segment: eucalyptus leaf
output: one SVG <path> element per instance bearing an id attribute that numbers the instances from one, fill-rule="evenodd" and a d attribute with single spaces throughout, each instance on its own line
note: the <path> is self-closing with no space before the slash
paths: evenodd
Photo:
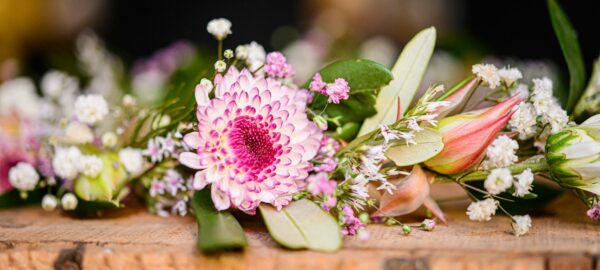
<path id="1" fill-rule="evenodd" d="M 406 144 L 403 140 L 392 146 L 386 151 L 385 155 L 397 165 L 395 166 L 407 166 L 417 164 L 428 160 L 441 152 L 444 146 L 441 135 L 436 131 L 426 127 L 424 130 L 415 133 L 414 139 L 417 144 Z"/>
<path id="2" fill-rule="evenodd" d="M 230 212 L 224 211 L 217 211 L 214 206 L 211 197 L 210 190 L 206 187 L 205 189 L 195 192 L 192 201 L 192 206 L 198 225 L 198 240 L 197 245 L 200 250 L 207 253 L 220 251 L 241 249 L 247 246 L 247 240 L 243 230 L 240 224 Z"/>
<path id="3" fill-rule="evenodd" d="M 568 100 L 567 99 L 566 110 L 570 113 L 574 109 L 576 104 L 581 96 L 584 89 L 585 79 L 585 68 L 582 55 L 578 41 L 577 34 L 568 18 L 556 0 L 547 0 L 548 8 L 553 28 L 558 40 L 566 62 L 569 72 L 570 82 Z"/>
<path id="4" fill-rule="evenodd" d="M 391 83 L 382 89 L 380 94 L 377 96 L 376 105 L 377 114 L 365 120 L 358 136 L 366 134 L 378 128 L 379 124 L 390 124 L 395 122 L 398 111 L 397 103 L 400 96 L 401 112 L 402 115 L 408 108 L 418 89 L 427 66 L 434 49 L 436 37 L 436 31 L 434 27 L 430 27 L 418 33 L 404 48 L 393 68 L 392 73 L 394 78 Z"/>
<path id="5" fill-rule="evenodd" d="M 360 123 L 366 118 L 376 114 L 375 105 L 376 101 L 376 97 L 382 87 L 388 84 L 392 79 L 392 75 L 390 71 L 382 65 L 370 60 L 360 59 L 354 60 L 344 60 L 335 62 L 323 68 L 319 72 L 323 80 L 328 83 L 332 83 L 338 78 L 342 78 L 346 80 L 350 87 L 349 98 L 340 102 L 339 104 L 327 104 L 327 97 L 321 94 L 317 94 L 309 107 L 318 112 L 325 110 L 325 113 L 331 118 L 339 118 L 339 122 L 343 125 L 350 122 Z M 309 88 L 310 80 L 303 85 L 304 88 Z M 353 138 L 345 137 L 344 139 L 348 140 Z"/>
<path id="6" fill-rule="evenodd" d="M 285 247 L 292 249 L 301 249 L 305 248 L 320 251 L 336 251 L 341 247 L 342 241 L 340 228 L 334 218 L 314 203 L 305 199 L 290 203 L 280 211 L 269 205 L 261 204 L 260 211 L 270 234 L 276 242 Z"/>

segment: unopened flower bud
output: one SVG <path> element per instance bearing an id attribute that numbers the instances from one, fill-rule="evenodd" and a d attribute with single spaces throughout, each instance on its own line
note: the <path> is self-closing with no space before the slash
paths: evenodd
<path id="1" fill-rule="evenodd" d="M 67 193 L 62 197 L 61 202 L 62 208 L 67 211 L 73 210 L 77 207 L 78 201 L 78 200 L 74 194 L 72 193 Z"/>
<path id="2" fill-rule="evenodd" d="M 215 70 L 220 73 L 224 72 L 227 66 L 225 62 L 221 60 L 217 61 L 216 61 L 214 65 Z"/>
<path id="3" fill-rule="evenodd" d="M 232 50 L 230 49 L 228 49 L 224 51 L 224 56 L 226 59 L 230 59 L 233 58 L 234 54 Z"/>
<path id="4" fill-rule="evenodd" d="M 56 208 L 58 204 L 58 200 L 57 199 L 54 195 L 48 194 L 43 197 L 42 202 L 41 204 L 43 209 L 46 211 L 52 211 Z"/>
<path id="5" fill-rule="evenodd" d="M 316 125 L 316 126 L 322 130 L 327 130 L 328 128 L 328 126 L 327 119 L 320 115 L 317 115 L 313 117 L 313 121 Z"/>
<path id="6" fill-rule="evenodd" d="M 402 224 L 402 230 L 405 235 L 407 235 L 411 233 L 411 229 L 409 225 L 404 224 L 403 226 Z"/>

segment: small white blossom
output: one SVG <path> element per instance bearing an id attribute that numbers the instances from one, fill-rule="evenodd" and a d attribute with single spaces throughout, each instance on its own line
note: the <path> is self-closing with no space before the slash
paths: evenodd
<path id="1" fill-rule="evenodd" d="M 136 98 L 130 95 L 125 95 L 122 100 L 122 103 L 124 107 L 132 107 L 136 106 L 137 102 Z"/>
<path id="2" fill-rule="evenodd" d="M 79 85 L 77 78 L 68 75 L 60 71 L 53 70 L 46 73 L 43 77 L 41 81 L 41 89 L 44 95 L 53 98 L 58 98 L 65 94 L 71 95 L 78 91 Z"/>
<path id="3" fill-rule="evenodd" d="M 522 98 L 527 99 L 529 98 L 530 93 L 527 85 L 525 84 L 518 84 L 515 88 L 511 90 L 511 95 L 519 94 Z"/>
<path id="4" fill-rule="evenodd" d="M 539 79 L 533 79 L 534 87 L 533 85 L 531 99 L 537 115 L 541 116 L 548 111 L 549 107 L 553 102 L 553 96 L 552 92 L 553 84 L 551 80 L 546 77 Z"/>
<path id="5" fill-rule="evenodd" d="M 171 209 L 171 213 L 174 215 L 178 214 L 181 216 L 185 216 L 187 213 L 187 201 L 185 200 L 179 200 L 173 205 Z"/>
<path id="6" fill-rule="evenodd" d="M 230 34 L 232 33 L 231 28 L 232 24 L 228 19 L 222 18 L 217 18 L 219 19 L 214 19 L 209 22 L 207 26 L 207 31 L 214 36 L 217 40 L 221 40 L 225 38 Z"/>
<path id="7" fill-rule="evenodd" d="M 495 195 L 499 194 L 507 190 L 512 184 L 512 175 L 509 169 L 503 168 L 499 168 L 497 169 L 493 169 L 484 182 L 484 187 L 490 194 Z"/>
<path id="8" fill-rule="evenodd" d="M 248 67 L 250 71 L 254 72 L 264 64 L 266 59 L 266 53 L 262 45 L 261 45 L 254 41 L 253 41 L 249 44 L 245 45 L 247 51 L 246 64 Z"/>
<path id="9" fill-rule="evenodd" d="M 53 167 L 55 174 L 65 179 L 71 180 L 75 178 L 79 172 L 77 164 L 81 156 L 81 153 L 78 148 L 72 146 L 67 148 L 58 147 L 55 151 L 55 155 L 53 159 Z"/>
<path id="10" fill-rule="evenodd" d="M 75 102 L 75 115 L 79 121 L 88 124 L 92 125 L 102 120 L 108 113 L 108 105 L 105 99 L 101 95 L 93 94 L 88 95 L 83 95 L 78 97 Z"/>
<path id="11" fill-rule="evenodd" d="M 427 102 L 426 105 L 426 111 L 429 112 L 435 112 L 437 109 L 449 106 L 451 102 L 449 101 L 438 101 L 434 102 Z"/>
<path id="12" fill-rule="evenodd" d="M 477 64 L 472 66 L 472 72 L 478 77 L 482 80 L 483 84 L 487 86 L 492 89 L 494 89 L 500 85 L 500 76 L 499 76 L 497 68 L 492 64 Z"/>
<path id="13" fill-rule="evenodd" d="M 241 60 L 245 60 L 248 56 L 248 50 L 247 45 L 239 45 L 236 47 L 235 54 L 236 58 Z"/>
<path id="14" fill-rule="evenodd" d="M 94 155 L 84 155 L 79 158 L 77 165 L 78 169 L 83 175 L 91 177 L 95 177 L 99 175 L 102 170 L 104 165 L 102 159 Z"/>
<path id="15" fill-rule="evenodd" d="M 86 125 L 79 122 L 74 121 L 69 123 L 65 130 L 65 136 L 69 143 L 78 144 L 85 144 L 93 142 L 94 138 L 93 131 Z"/>
<path id="16" fill-rule="evenodd" d="M 552 134 L 556 133 L 566 127 L 569 121 L 569 117 L 566 112 L 557 102 L 553 102 L 549 107 L 547 111 L 542 118 L 542 123 L 546 124 L 550 124 Z"/>
<path id="17" fill-rule="evenodd" d="M 534 107 L 531 103 L 527 102 L 523 102 L 518 105 L 515 112 L 509 121 L 509 125 L 512 131 L 518 132 L 518 136 L 520 140 L 525 140 L 531 138 L 535 136 L 537 132 L 537 118 Z"/>
<path id="18" fill-rule="evenodd" d="M 31 164 L 23 162 L 19 162 L 18 164 L 9 169 L 9 181 L 12 186 L 13 187 L 21 191 L 30 191 L 35 189 L 35 187 L 39 181 L 40 177 L 36 170 Z"/>
<path id="19" fill-rule="evenodd" d="M 411 117 L 408 121 L 407 127 L 412 130 L 418 132 L 423 130 L 422 126 L 421 128 L 420 126 L 416 118 L 417 117 Z"/>
<path id="20" fill-rule="evenodd" d="M 206 89 L 209 91 L 212 90 L 213 86 L 213 84 L 211 80 L 204 78 L 202 80 L 201 78 L 200 85 L 201 85 Z"/>
<path id="21" fill-rule="evenodd" d="M 522 197 L 530 193 L 530 192 L 532 188 L 532 184 L 534 180 L 534 176 L 530 169 L 527 169 L 520 174 L 516 176 L 516 181 L 512 184 L 514 184 L 515 192 L 512 194 L 517 197 Z"/>
<path id="22" fill-rule="evenodd" d="M 437 121 L 436 119 L 438 115 L 439 114 L 425 114 L 427 115 L 418 116 L 418 121 L 420 121 L 425 122 L 432 126 L 436 126 L 437 125 Z"/>
<path id="23" fill-rule="evenodd" d="M 78 204 L 78 200 L 76 196 L 72 193 L 65 193 L 61 199 L 61 204 L 63 209 L 67 211 L 73 210 L 76 209 L 76 208 Z"/>
<path id="24" fill-rule="evenodd" d="M 481 201 L 476 202 L 472 202 L 467 209 L 467 214 L 470 220 L 477 221 L 488 221 L 492 218 L 490 217 L 495 214 L 498 205 L 497 201 L 491 198 L 486 199 Z"/>
<path id="25" fill-rule="evenodd" d="M 41 204 L 42 208 L 46 211 L 52 211 L 57 207 L 58 203 L 58 202 L 57 198 L 53 195 L 49 194 L 46 194 L 43 198 Z"/>
<path id="26" fill-rule="evenodd" d="M 507 86 L 509 87 L 513 85 L 516 81 L 522 78 L 522 73 L 516 68 L 504 67 L 498 71 L 498 74 L 502 81 L 504 81 Z"/>
<path id="27" fill-rule="evenodd" d="M 487 159 L 484 161 L 483 166 L 486 169 L 507 167 L 509 166 L 518 160 L 518 158 L 515 153 L 515 152 L 519 147 L 518 143 L 514 140 L 505 135 L 502 135 L 495 139 L 486 150 L 486 155 Z"/>
<path id="28" fill-rule="evenodd" d="M 216 71 L 220 73 L 224 72 L 227 67 L 226 63 L 224 61 L 220 60 L 219 60 L 215 62 L 214 67 Z"/>
<path id="29" fill-rule="evenodd" d="M 129 147 L 120 150 L 118 154 L 120 160 L 124 167 L 130 174 L 137 175 L 143 171 L 144 167 L 144 161 L 142 151 L 138 149 L 134 149 Z"/>
<path id="30" fill-rule="evenodd" d="M 102 141 L 103 146 L 110 148 L 112 148 L 116 146 L 118 142 L 118 138 L 116 134 L 113 132 L 107 132 L 103 134 L 101 139 Z"/>
<path id="31" fill-rule="evenodd" d="M 389 128 L 387 125 L 381 124 L 380 127 L 380 132 L 382 136 L 384 139 L 384 143 L 386 144 L 390 143 L 388 142 L 394 140 L 400 139 L 399 138 L 398 134 Z"/>
<path id="32" fill-rule="evenodd" d="M 226 49 L 228 50 L 225 50 L 223 54 L 225 55 L 223 56 L 227 59 L 229 59 L 233 58 L 234 54 L 232 50 L 230 49 Z"/>
<path id="33" fill-rule="evenodd" d="M 521 236 L 527 233 L 532 226 L 532 222 L 530 217 L 529 215 L 525 215 L 523 216 L 514 216 L 512 217 L 513 221 L 512 224 L 513 232 L 515 236 Z"/>
<path id="34" fill-rule="evenodd" d="M 41 99 L 37 96 L 34 83 L 28 78 L 22 77 L 20 78 L 16 78 L 5 82 L 0 85 L 0 115 L 7 115 L 12 113 L 16 113 L 24 118 L 37 119 L 41 116 Z"/>

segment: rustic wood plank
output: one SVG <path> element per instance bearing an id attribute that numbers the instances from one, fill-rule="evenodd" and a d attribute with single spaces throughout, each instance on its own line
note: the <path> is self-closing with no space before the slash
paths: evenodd
<path id="1" fill-rule="evenodd" d="M 543 216 L 534 216 L 534 226 L 528 235 L 518 238 L 511 235 L 508 217 L 498 216 L 484 225 L 469 221 L 464 214 L 465 203 L 442 205 L 450 221 L 450 226 L 438 226 L 432 233 L 416 230 L 409 236 L 402 235 L 401 228 L 378 225 L 370 226 L 371 238 L 365 242 L 355 239 L 346 239 L 343 250 L 337 253 L 323 253 L 307 251 L 291 251 L 280 248 L 269 238 L 262 225 L 252 220 L 244 222 L 250 246 L 246 252 L 215 255 L 202 255 L 197 252 L 195 246 L 197 228 L 192 218 L 162 218 L 148 214 L 140 208 L 130 209 L 107 215 L 101 219 L 79 219 L 57 212 L 49 213 L 34 207 L 0 211 L 0 269 L 53 269 L 57 267 L 82 267 L 88 269 L 267 269 L 534 269 L 598 269 L 597 259 L 600 255 L 600 226 L 585 217 L 585 210 L 574 198 L 566 196 L 550 204 Z M 408 222 L 419 222 L 423 216 L 413 215 L 402 219 Z"/>

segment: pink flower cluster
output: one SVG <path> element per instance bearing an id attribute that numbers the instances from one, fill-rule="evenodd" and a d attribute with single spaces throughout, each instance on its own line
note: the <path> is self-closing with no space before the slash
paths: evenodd
<path id="1" fill-rule="evenodd" d="M 331 210 L 332 208 L 336 206 L 337 202 L 335 195 L 337 184 L 335 180 L 329 180 L 327 173 L 319 173 L 311 175 L 307 179 L 307 190 L 312 194 L 316 196 L 322 196 L 323 200 L 320 207 L 327 211 Z"/>
<path id="2" fill-rule="evenodd" d="M 266 57 L 265 65 L 264 66 L 264 70 L 267 75 L 271 77 L 278 78 L 286 78 L 290 77 L 294 75 L 294 71 L 292 66 L 286 62 L 286 58 L 282 53 L 278 52 L 270 52 Z"/>
<path id="3" fill-rule="evenodd" d="M 600 203 L 597 203 L 591 208 L 587 211 L 587 214 L 590 219 L 595 220 L 599 220 L 600 218 Z"/>
<path id="4" fill-rule="evenodd" d="M 338 78 L 332 83 L 328 84 L 323 81 L 321 75 L 318 73 L 314 75 L 314 76 L 312 81 L 309 86 L 310 90 L 320 93 L 328 97 L 328 102 L 338 104 L 342 100 L 348 99 L 349 95 L 350 88 L 348 82 L 342 78 Z"/>
<path id="5" fill-rule="evenodd" d="M 348 235 L 350 236 L 355 235 L 358 233 L 359 229 L 364 228 L 366 225 L 358 218 L 354 215 L 354 211 L 348 206 L 344 206 L 342 210 L 343 212 L 343 218 L 342 220 L 345 226 L 342 230 L 342 234 L 344 235 Z"/>
<path id="6" fill-rule="evenodd" d="M 337 161 L 334 157 L 335 153 L 337 153 L 340 147 L 339 142 L 333 138 L 328 136 L 323 136 L 317 156 L 315 157 L 316 165 L 314 165 L 313 170 L 317 172 L 333 172 L 337 166 Z"/>

